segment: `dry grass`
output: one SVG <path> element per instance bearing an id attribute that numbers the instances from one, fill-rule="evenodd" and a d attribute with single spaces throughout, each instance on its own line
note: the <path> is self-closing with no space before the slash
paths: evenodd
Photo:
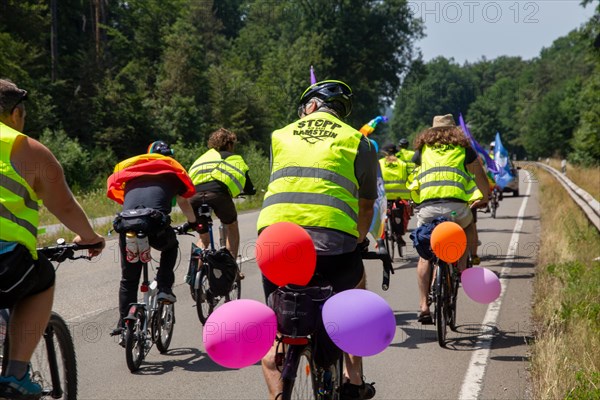
<path id="1" fill-rule="evenodd" d="M 597 200 L 600 200 L 600 166 L 596 167 L 581 167 L 568 164 L 566 176 L 573 181 L 577 185 L 590 194 Z M 550 159 L 549 165 L 560 172 L 561 169 L 561 161 L 556 159 Z"/>
<path id="2" fill-rule="evenodd" d="M 535 398 L 546 399 L 557 399 L 561 398 L 578 399 L 600 398 L 600 263 L 592 260 L 600 255 L 600 236 L 597 230 L 589 224 L 585 216 L 571 200 L 561 186 L 546 172 L 538 168 L 535 172 L 540 181 L 541 193 L 540 199 L 542 234 L 535 286 L 534 319 L 537 331 L 532 360 L 532 375 Z"/>

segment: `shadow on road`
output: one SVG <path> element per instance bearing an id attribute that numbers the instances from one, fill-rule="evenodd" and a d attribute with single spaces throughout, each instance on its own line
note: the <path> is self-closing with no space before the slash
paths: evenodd
<path id="1" fill-rule="evenodd" d="M 202 352 L 196 348 L 174 348 L 165 353 L 160 355 L 160 360 L 157 361 L 145 359 L 140 368 L 136 374 L 141 375 L 162 375 L 173 371 L 179 369 L 196 372 L 213 372 L 230 371 L 232 370 L 221 366 L 210 359 L 207 354 Z"/>

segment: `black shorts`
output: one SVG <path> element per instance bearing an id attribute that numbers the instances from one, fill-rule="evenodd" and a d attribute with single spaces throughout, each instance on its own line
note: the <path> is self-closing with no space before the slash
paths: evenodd
<path id="1" fill-rule="evenodd" d="M 206 191 L 202 192 L 197 192 L 194 196 L 190 198 L 190 203 L 193 209 L 197 219 L 197 221 L 201 221 L 199 213 L 200 206 L 205 203 L 210 206 L 221 223 L 226 225 L 231 224 L 237 221 L 237 212 L 232 198 L 229 194 L 221 192 L 215 192 Z"/>
<path id="2" fill-rule="evenodd" d="M 38 253 L 38 260 L 34 260 L 25 246 L 19 244 L 13 251 L 6 253 L 0 255 L 0 308 L 11 308 L 18 302 L 24 298 L 43 292 L 54 285 L 55 277 L 55 271 L 51 262 L 44 256 Z"/>
<path id="3" fill-rule="evenodd" d="M 361 255 L 357 248 L 355 251 L 338 255 L 328 256 L 317 255 L 315 275 L 331 284 L 335 293 L 355 288 L 364 276 L 364 267 Z M 263 287 L 266 299 L 278 286 L 271 282 L 263 275 Z M 312 280 L 307 286 L 314 284 Z"/>

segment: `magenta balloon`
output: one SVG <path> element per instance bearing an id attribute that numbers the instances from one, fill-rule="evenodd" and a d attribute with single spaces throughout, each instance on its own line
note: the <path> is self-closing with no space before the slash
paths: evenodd
<path id="1" fill-rule="evenodd" d="M 485 304 L 488 304 L 494 301 L 500 296 L 501 290 L 501 285 L 499 280 L 495 273 L 488 269 L 481 267 L 473 267 L 465 270 L 461 275 L 461 280 L 463 288 L 468 297 L 477 302 Z"/>
<path id="2" fill-rule="evenodd" d="M 243 368 L 254 364 L 265 356 L 273 344 L 276 334 L 277 321 L 274 311 L 264 304 L 254 300 L 242 299 L 226 303 L 214 310 L 207 320 L 203 330 L 203 342 L 207 353 L 213 361 L 227 368 Z"/>
<path id="3" fill-rule="evenodd" d="M 361 289 L 353 289 L 338 293 L 325 302 L 322 312 L 323 321 L 328 334 L 334 343 L 341 349 L 350 354 L 358 356 L 371 356 L 384 351 L 394 338 L 396 327 L 396 321 L 392 310 L 386 301 L 378 295 L 370 291 Z"/>

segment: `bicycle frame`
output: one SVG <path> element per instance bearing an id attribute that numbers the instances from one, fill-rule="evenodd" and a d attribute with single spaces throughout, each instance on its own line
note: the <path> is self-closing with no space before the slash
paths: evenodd
<path id="1" fill-rule="evenodd" d="M 206 218 L 206 222 L 208 226 L 209 244 L 208 249 L 204 250 L 193 244 L 191 254 L 186 281 L 190 286 L 191 295 L 196 304 L 196 309 L 200 322 L 204 325 L 208 317 L 223 298 L 225 302 L 231 300 L 235 300 L 241 296 L 241 257 L 237 261 L 237 275 L 229 294 L 217 296 L 210 293 L 210 284 L 208 280 L 208 276 L 211 266 L 206 257 L 209 251 L 212 252 L 216 251 L 211 207 L 204 202 L 200 207 L 200 215 Z M 219 227 L 219 235 L 220 249 L 226 248 L 225 243 L 226 227 L 221 223 Z"/>

